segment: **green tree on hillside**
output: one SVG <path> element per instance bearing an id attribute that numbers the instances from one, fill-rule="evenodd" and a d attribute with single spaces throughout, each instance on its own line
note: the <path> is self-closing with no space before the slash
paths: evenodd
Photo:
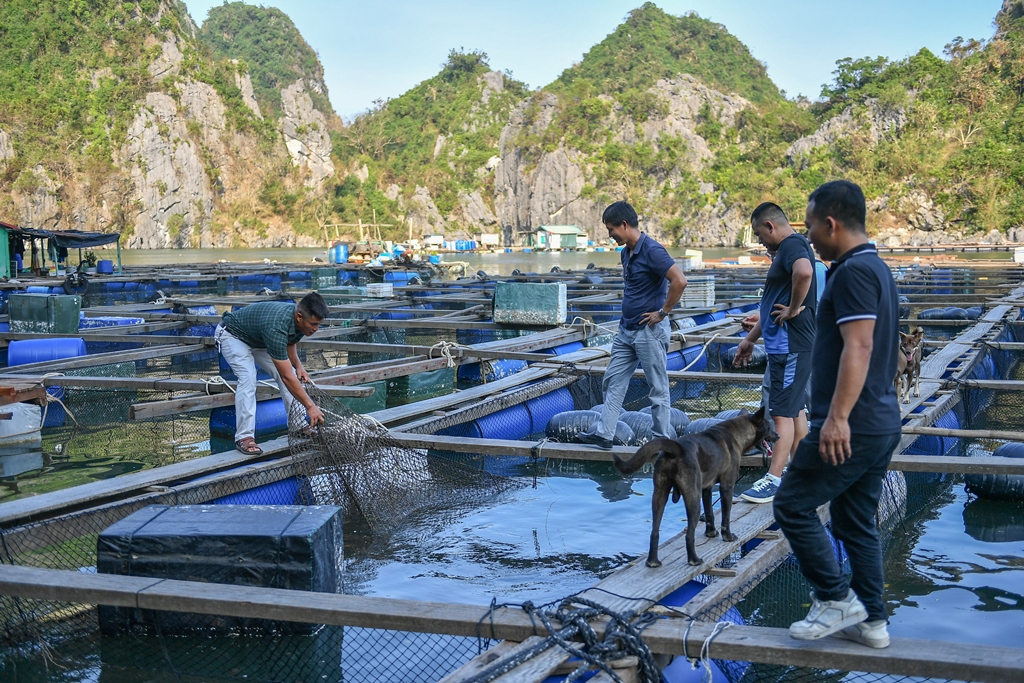
<path id="1" fill-rule="evenodd" d="M 277 8 L 250 5 L 243 2 L 227 2 L 212 8 L 200 31 L 200 40 L 211 47 L 217 55 L 242 61 L 248 67 L 256 98 L 265 117 L 278 118 L 281 114 L 281 90 L 301 78 L 316 86 L 307 90 L 317 109 L 327 114 L 333 114 L 324 79 L 322 66 L 315 51 L 307 44 L 289 17 Z"/>

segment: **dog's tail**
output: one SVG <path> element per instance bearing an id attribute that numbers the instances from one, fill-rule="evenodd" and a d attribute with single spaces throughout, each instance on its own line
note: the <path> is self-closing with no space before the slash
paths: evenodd
<path id="1" fill-rule="evenodd" d="M 667 439 L 655 439 L 645 444 L 632 456 L 628 459 L 624 460 L 617 454 L 613 454 L 614 467 L 622 474 L 630 474 L 641 468 L 644 464 L 660 455 L 664 450 L 664 444 L 661 443 Z"/>

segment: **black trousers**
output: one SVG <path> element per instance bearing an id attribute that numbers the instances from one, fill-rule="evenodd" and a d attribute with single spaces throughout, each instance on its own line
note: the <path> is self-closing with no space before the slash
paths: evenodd
<path id="1" fill-rule="evenodd" d="M 803 574 L 812 585 L 819 600 L 837 600 L 845 598 L 849 588 L 853 589 L 867 609 L 869 620 L 887 620 L 883 596 L 884 584 L 881 547 L 875 521 L 883 481 L 893 452 L 900 440 L 899 434 L 877 436 L 855 435 L 851 437 L 852 456 L 836 467 L 822 461 L 819 452 L 819 429 L 813 429 L 799 444 L 774 500 L 774 516 L 790 544 Z M 816 513 L 817 507 L 830 501 L 832 533 L 844 543 L 851 565 L 852 577 L 846 577 L 838 563 L 830 540 Z"/>

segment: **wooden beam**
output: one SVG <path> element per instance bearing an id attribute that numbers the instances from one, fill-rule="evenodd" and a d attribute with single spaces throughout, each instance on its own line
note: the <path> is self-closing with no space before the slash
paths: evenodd
<path id="1" fill-rule="evenodd" d="M 524 641 L 535 635 L 536 624 L 524 610 L 473 605 L 402 600 L 388 598 L 264 588 L 36 568 L 0 564 L 0 592 L 11 597 L 243 617 L 254 617 L 303 623 L 324 624 Z M 1022 649 L 965 643 L 893 638 L 890 647 L 880 651 L 830 637 L 813 642 L 793 640 L 786 629 L 743 626 L 733 626 L 717 634 L 707 653 L 714 658 L 846 671 L 862 671 L 904 676 L 932 677 L 996 683 L 1017 683 L 1020 679 Z M 676 655 L 699 652 L 717 627 L 712 623 L 666 618 L 644 630 L 644 640 L 653 652 Z M 603 624 L 598 623 L 595 629 L 603 635 Z"/>
<path id="2" fill-rule="evenodd" d="M 1024 432 L 992 430 L 973 430 L 944 428 L 910 425 L 905 425 L 902 430 L 903 434 L 926 435 L 948 437 L 1004 440 L 1015 441 L 1024 441 Z"/>
<path id="3" fill-rule="evenodd" d="M 235 394 L 228 389 L 223 392 L 211 395 L 203 394 L 176 397 L 168 400 L 137 403 L 131 405 L 129 411 L 129 420 L 143 420 L 164 416 L 230 406 L 234 405 Z M 356 387 L 330 385 L 320 387 L 327 395 L 343 397 L 366 397 L 372 395 L 375 391 L 373 387 Z M 258 401 L 280 397 L 278 387 L 257 386 L 256 397 Z"/>
<path id="4" fill-rule="evenodd" d="M 244 455 L 235 450 L 176 463 L 153 469 L 140 471 L 88 484 L 14 500 L 0 504 L 0 526 L 7 528 L 23 524 L 57 514 L 98 506 L 110 501 L 120 499 L 143 492 L 150 488 L 235 468 L 244 465 L 288 454 L 288 439 L 284 437 L 261 444 L 264 452 L 261 456 Z"/>
<path id="5" fill-rule="evenodd" d="M 312 341 L 306 344 L 306 348 L 313 348 L 332 351 L 374 353 L 411 356 L 441 357 L 443 348 L 418 345 L 365 343 L 340 341 Z M 536 353 L 525 353 L 513 351 L 490 351 L 456 344 L 447 347 L 453 358 L 469 362 L 475 362 L 480 359 L 519 360 L 534 362 L 550 360 L 552 354 Z"/>
<path id="6" fill-rule="evenodd" d="M 209 347 L 203 344 L 193 344 L 191 345 L 167 345 L 129 351 L 118 351 L 50 361 L 40 362 L 5 368 L 0 368 L 0 374 L 19 374 L 69 370 L 99 366 L 159 357 L 168 357 L 206 351 Z"/>

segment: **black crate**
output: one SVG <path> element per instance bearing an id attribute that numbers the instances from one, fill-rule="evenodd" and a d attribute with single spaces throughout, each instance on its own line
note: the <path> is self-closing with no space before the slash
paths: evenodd
<path id="1" fill-rule="evenodd" d="M 100 533 L 97 543 L 97 571 L 101 573 L 333 593 L 341 590 L 343 548 L 341 508 L 330 506 L 280 506 L 232 505 L 168 506 L 157 505 L 141 509 Z M 100 606 L 99 615 L 101 631 L 110 635 L 127 630 L 176 634 L 257 632 L 268 633 L 307 634 L 315 631 L 314 625 L 255 619 Z"/>

